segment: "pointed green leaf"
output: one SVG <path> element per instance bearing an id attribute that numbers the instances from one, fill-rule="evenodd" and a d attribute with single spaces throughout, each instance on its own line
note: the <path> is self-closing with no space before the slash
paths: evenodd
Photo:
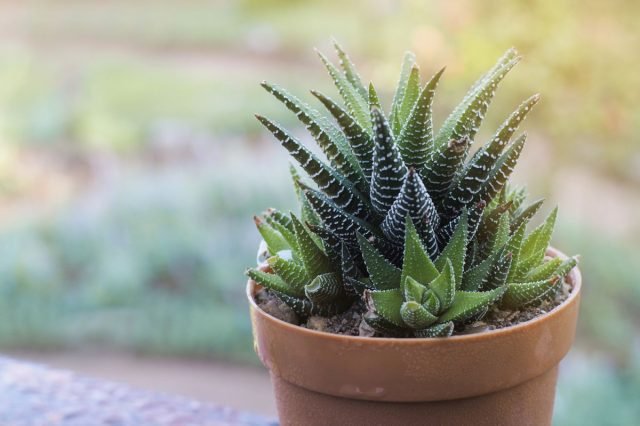
<path id="1" fill-rule="evenodd" d="M 270 254 L 273 255 L 277 254 L 280 250 L 287 250 L 292 249 L 284 237 L 270 225 L 258 216 L 254 216 L 254 222 L 259 232 L 266 243 Z"/>
<path id="2" fill-rule="evenodd" d="M 410 277 L 421 283 L 428 283 L 435 279 L 440 273 L 429 257 L 423 246 L 412 221 L 408 218 L 406 225 L 406 232 L 404 248 L 404 253 L 400 284 L 404 289 L 405 280 Z"/>
<path id="3" fill-rule="evenodd" d="M 450 309 L 440 316 L 438 322 L 442 323 L 450 321 L 456 322 L 460 322 L 475 316 L 483 311 L 502 296 L 505 291 L 504 287 L 484 292 L 475 292 L 457 291 L 454 298 L 454 301 Z"/>
<path id="4" fill-rule="evenodd" d="M 507 253 L 499 257 L 497 261 L 492 267 L 487 277 L 485 285 L 483 289 L 492 289 L 504 286 L 507 280 L 508 275 L 512 264 L 512 252 L 507 252 Z"/>
<path id="5" fill-rule="evenodd" d="M 448 322 L 446 323 L 433 325 L 427 328 L 420 330 L 416 330 L 414 333 L 415 337 L 432 338 L 443 337 L 447 337 L 451 336 L 454 330 L 454 322 Z"/>
<path id="6" fill-rule="evenodd" d="M 318 98 L 335 119 L 347 138 L 348 143 L 352 150 L 360 166 L 365 178 L 366 182 L 370 182 L 372 167 L 372 156 L 374 145 L 372 136 L 347 112 L 334 101 L 328 97 L 316 91 L 310 91 L 317 98 Z"/>
<path id="7" fill-rule="evenodd" d="M 454 298 L 456 285 L 454 269 L 450 259 L 446 259 L 446 265 L 443 269 L 440 275 L 430 282 L 429 287 L 439 299 L 442 311 L 446 310 L 452 305 Z"/>
<path id="8" fill-rule="evenodd" d="M 401 307 L 404 301 L 400 289 L 393 289 L 389 290 L 373 291 L 367 293 L 370 299 L 374 309 L 375 313 L 396 326 L 401 327 L 405 326 L 405 324 L 400 313 Z"/>
<path id="9" fill-rule="evenodd" d="M 438 318 L 430 313 L 427 309 L 417 302 L 413 301 L 409 301 L 403 303 L 400 309 L 401 318 L 406 325 L 407 326 L 413 329 L 423 329 L 437 321 Z"/>
<path id="10" fill-rule="evenodd" d="M 262 82 L 262 87 L 272 94 L 286 106 L 305 126 L 314 138 L 333 166 L 337 168 L 339 172 L 351 181 L 355 182 L 365 178 L 353 154 L 348 145 L 344 134 L 332 123 L 316 111 L 282 88 L 270 83 Z"/>
<path id="11" fill-rule="evenodd" d="M 407 277 L 406 280 L 403 291 L 404 291 L 404 297 L 406 301 L 415 301 L 419 303 L 422 303 L 423 298 L 427 289 L 427 287 L 421 284 L 411 277 Z"/>
<path id="12" fill-rule="evenodd" d="M 419 67 L 415 63 L 411 69 L 400 108 L 397 115 L 401 124 L 405 123 L 419 96 L 420 92 L 420 80 Z"/>
<path id="13" fill-rule="evenodd" d="M 299 249 L 299 255 L 303 265 L 309 276 L 314 276 L 329 272 L 332 272 L 333 267 L 322 250 L 316 243 L 312 237 L 306 226 L 301 223 L 296 216 L 292 216 L 292 220 Z"/>
<path id="14" fill-rule="evenodd" d="M 552 210 L 543 223 L 527 236 L 523 243 L 521 253 L 521 258 L 525 259 L 533 255 L 537 255 L 542 252 L 542 256 L 549 245 L 557 216 L 557 207 Z"/>
<path id="15" fill-rule="evenodd" d="M 500 192 L 506 183 L 518 160 L 526 141 L 526 132 L 516 139 L 511 145 L 506 152 L 501 155 L 492 170 L 487 181 L 483 184 L 482 188 L 475 197 L 473 201 L 479 200 L 483 200 L 488 203 L 494 196 Z"/>
<path id="16" fill-rule="evenodd" d="M 490 271 L 497 259 L 499 253 L 495 252 L 472 268 L 464 273 L 462 285 L 462 289 L 466 291 L 477 291 L 485 287 L 486 280 Z"/>
<path id="17" fill-rule="evenodd" d="M 560 258 L 556 257 L 556 258 L 551 259 L 532 269 L 523 277 L 523 282 L 530 282 L 546 280 L 550 278 L 562 263 L 564 261 Z"/>
<path id="18" fill-rule="evenodd" d="M 507 289 L 501 302 L 501 306 L 511 309 L 515 309 L 532 303 L 550 295 L 556 288 L 555 285 L 559 278 L 555 276 L 550 279 L 532 282 L 522 283 L 511 283 L 507 285 Z"/>
<path id="19" fill-rule="evenodd" d="M 385 258 L 378 251 L 366 238 L 358 233 L 358 240 L 364 261 L 371 280 L 376 289 L 384 290 L 389 289 L 395 289 L 400 288 L 401 275 L 401 271 L 393 265 Z"/>
<path id="20" fill-rule="evenodd" d="M 381 229 L 386 237 L 393 242 L 399 243 L 403 241 L 405 237 L 405 223 L 409 217 L 416 225 L 422 236 L 427 226 L 436 227 L 439 225 L 439 217 L 436 209 L 420 178 L 412 167 L 410 168 L 399 194 L 390 209 L 381 225 Z"/>
<path id="21" fill-rule="evenodd" d="M 293 287 L 289 286 L 282 278 L 274 274 L 267 273 L 257 269 L 250 269 L 246 271 L 246 275 L 260 285 L 264 287 L 278 292 L 297 297 L 304 296 L 304 292 L 302 292 Z"/>
<path id="22" fill-rule="evenodd" d="M 334 41 L 334 47 L 336 51 L 339 58 L 339 63 L 347 80 L 353 87 L 355 89 L 362 99 L 367 99 L 367 92 L 357 71 L 354 65 L 346 53 L 338 43 Z"/>
<path id="23" fill-rule="evenodd" d="M 387 122 L 381 111 L 377 109 L 373 109 L 371 113 L 373 123 L 375 151 L 374 149 L 370 195 L 371 203 L 375 212 L 381 216 L 385 216 L 393 204 L 401 189 L 408 171 L 392 138 L 391 132 Z"/>
<path id="24" fill-rule="evenodd" d="M 369 116 L 369 112 L 368 105 L 365 98 L 361 97 L 359 93 L 343 74 L 341 74 L 329 60 L 322 54 L 319 51 L 318 54 L 324 64 L 346 105 L 350 113 L 364 130 L 371 131 L 371 122 Z"/>
<path id="25" fill-rule="evenodd" d="M 374 108 L 376 108 L 382 110 L 382 108 L 380 102 L 379 97 L 375 88 L 372 83 L 370 83 L 368 89 L 368 100 L 369 108 L 370 110 Z"/>
<path id="26" fill-rule="evenodd" d="M 459 106 L 455 108 L 448 118 L 444 122 L 436 138 L 436 149 L 445 145 L 449 140 L 453 139 L 458 140 L 466 135 L 472 141 L 493 97 L 497 86 L 506 75 L 509 70 L 517 63 L 519 59 L 513 50 L 513 54 L 508 54 L 502 57 L 496 66 L 484 77 L 476 83 L 465 97 Z"/>
<path id="27" fill-rule="evenodd" d="M 522 210 L 518 210 L 514 215 L 511 227 L 512 227 L 512 231 L 519 228 L 523 224 L 527 224 L 532 217 L 534 216 L 542 205 L 544 200 L 540 199 L 532 203 L 528 206 Z"/>
<path id="28" fill-rule="evenodd" d="M 440 270 L 443 270 L 448 259 L 450 260 L 454 270 L 456 285 L 456 289 L 460 289 L 462 284 L 462 277 L 466 252 L 468 227 L 467 211 L 464 211 L 449 242 L 439 256 L 434 265 Z"/>
<path id="29" fill-rule="evenodd" d="M 310 277 L 304 267 L 292 261 L 288 261 L 278 256 L 272 256 L 267 261 L 273 272 L 285 281 L 289 287 L 295 289 L 296 293 L 299 294 L 304 291 L 304 287 L 309 282 Z"/>
<path id="30" fill-rule="evenodd" d="M 435 89 L 444 70 L 444 68 L 437 72 L 422 90 L 419 97 L 404 124 L 397 140 L 397 144 L 403 159 L 407 165 L 414 166 L 420 171 L 426 166 L 428 161 L 431 156 L 433 148 L 433 129 L 432 106 Z"/>
<path id="31" fill-rule="evenodd" d="M 400 76 L 393 99 L 389 121 L 392 125 L 394 134 L 398 134 L 401 129 L 401 123 L 399 117 L 399 113 L 405 94 L 407 87 L 407 83 L 413 67 L 416 61 L 415 55 L 411 52 L 406 52 L 403 61 Z"/>

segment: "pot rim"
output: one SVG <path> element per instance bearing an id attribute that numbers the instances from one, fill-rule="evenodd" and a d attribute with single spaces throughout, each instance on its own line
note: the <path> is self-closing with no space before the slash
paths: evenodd
<path id="1" fill-rule="evenodd" d="M 252 308 L 265 317 L 291 332 L 305 334 L 319 338 L 334 339 L 358 342 L 388 342 L 393 341 L 394 343 L 408 346 L 430 344 L 436 344 L 444 341 L 451 342 L 471 342 L 496 336 L 506 336 L 519 331 L 525 328 L 529 328 L 556 315 L 566 306 L 576 299 L 580 293 L 582 285 L 582 277 L 579 267 L 575 266 L 566 277 L 572 282 L 572 289 L 567 299 L 549 311 L 530 320 L 503 328 L 462 335 L 455 335 L 447 337 L 426 338 L 422 337 L 371 337 L 346 335 L 313 330 L 281 320 L 269 314 L 260 308 L 253 297 L 257 283 L 249 278 L 246 288 L 246 294 Z M 565 259 L 567 255 L 549 245 L 546 253 Z"/>

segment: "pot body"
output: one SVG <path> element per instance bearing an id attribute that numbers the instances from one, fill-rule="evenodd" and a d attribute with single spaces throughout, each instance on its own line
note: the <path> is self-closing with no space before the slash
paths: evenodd
<path id="1" fill-rule="evenodd" d="M 574 339 L 581 288 L 581 276 L 575 267 L 568 279 L 573 285 L 573 291 L 565 302 L 548 313 L 527 322 L 506 328 L 482 333 L 444 338 L 416 339 L 370 338 L 338 335 L 310 330 L 280 321 L 262 311 L 254 302 L 255 283 L 249 280 L 248 291 L 256 352 L 271 374 L 280 420 L 282 425 L 486 425 L 547 425 L 551 423 L 558 364 L 568 351 Z M 551 248 L 548 255 L 564 256 Z"/>

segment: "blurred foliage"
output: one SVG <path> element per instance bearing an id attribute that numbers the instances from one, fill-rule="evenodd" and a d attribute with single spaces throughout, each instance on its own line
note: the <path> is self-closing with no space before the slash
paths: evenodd
<path id="1" fill-rule="evenodd" d="M 31 218 L 0 232 L 0 347 L 73 348 L 96 345 L 162 354 L 211 355 L 253 360 L 243 282 L 247 259 L 255 258 L 257 239 L 250 224 L 249 214 L 273 203 L 285 206 L 292 203 L 293 191 L 282 190 L 287 173 L 271 174 L 274 184 L 261 181 L 266 167 L 257 164 L 239 180 L 229 181 L 226 177 L 236 169 L 231 155 L 222 155 L 219 159 L 208 158 L 206 164 L 192 166 L 188 173 L 170 168 L 152 174 L 131 172 L 108 185 L 100 185 L 52 217 Z"/>
<path id="2" fill-rule="evenodd" d="M 491 129 L 518 101 L 539 90 L 545 98 L 533 119 L 538 132 L 551 141 L 562 161 L 583 161 L 621 177 L 638 179 L 640 111 L 634 96 L 640 88 L 639 57 L 632 53 L 640 43 L 636 20 L 640 12 L 640 3 L 620 0 L 605 2 L 594 0 L 483 2 L 363 1 L 346 3 L 333 0 L 318 2 L 272 0 L 216 1 L 191 1 L 188 8 L 179 2 L 71 2 L 24 2 L 5 8 L 2 33 L 10 37 L 28 36 L 29 43 L 9 43 L 0 53 L 0 132 L 18 140 L 63 140 L 86 144 L 125 146 L 139 145 L 158 118 L 180 119 L 223 133 L 256 128 L 251 112 L 266 112 L 271 105 L 255 84 L 263 78 L 285 79 L 288 87 L 308 87 L 304 79 L 319 80 L 310 46 L 327 49 L 330 35 L 337 37 L 357 58 L 366 79 L 380 81 L 387 94 L 394 81 L 403 49 L 415 50 L 427 76 L 446 64 L 442 95 L 436 102 L 442 112 L 451 109 L 475 76 L 482 72 L 511 44 L 524 53 L 526 63 L 511 77 L 486 126 Z M 55 53 L 60 46 L 69 45 L 77 60 Z"/>

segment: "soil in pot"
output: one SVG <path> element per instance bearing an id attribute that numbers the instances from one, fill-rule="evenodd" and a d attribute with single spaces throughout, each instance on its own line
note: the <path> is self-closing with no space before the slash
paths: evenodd
<path id="1" fill-rule="evenodd" d="M 303 322 L 293 310 L 278 298 L 276 294 L 267 289 L 261 289 L 256 292 L 255 299 L 257 304 L 263 311 L 276 318 L 286 322 L 306 328 L 335 334 L 372 337 L 392 337 L 375 333 L 362 319 L 362 313 L 366 310 L 362 301 L 357 301 L 345 312 L 329 317 L 312 316 Z M 531 320 L 552 310 L 564 302 L 569 296 L 572 290 L 572 285 L 565 279 L 562 288 L 553 299 L 546 299 L 531 305 L 515 310 L 504 310 L 494 307 L 480 320 L 465 325 L 463 329 L 455 329 L 454 335 L 470 334 L 508 327 Z"/>

